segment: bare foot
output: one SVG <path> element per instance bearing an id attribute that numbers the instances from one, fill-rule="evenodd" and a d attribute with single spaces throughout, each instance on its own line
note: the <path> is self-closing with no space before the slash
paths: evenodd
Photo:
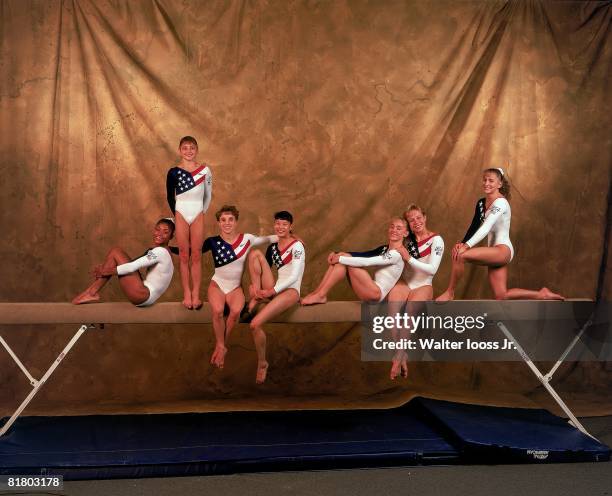
<path id="1" fill-rule="evenodd" d="M 559 294 L 553 292 L 544 286 L 538 293 L 538 299 L 549 300 L 566 300 L 564 299 L 566 298 Z"/>
<path id="2" fill-rule="evenodd" d="M 185 293 L 182 303 L 185 308 L 190 310 L 193 309 L 192 299 L 191 298 L 191 294 L 189 293 Z"/>
<path id="3" fill-rule="evenodd" d="M 72 301 L 72 304 L 76 305 L 88 303 L 98 302 L 100 299 L 100 295 L 96 293 L 96 294 L 91 295 L 88 291 L 84 291 L 84 292 L 75 297 Z"/>
<path id="4" fill-rule="evenodd" d="M 322 296 L 316 292 L 312 292 L 300 300 L 301 305 L 307 306 L 308 305 L 323 304 L 327 302 L 327 298 L 326 296 Z"/>
<path id="5" fill-rule="evenodd" d="M 437 301 L 442 302 L 446 301 L 450 301 L 454 300 L 454 292 L 449 290 L 447 290 L 434 300 Z"/>
<path id="6" fill-rule="evenodd" d="M 401 375 L 403 378 L 407 378 L 408 376 L 408 365 L 406 357 L 401 360 Z"/>
<path id="7" fill-rule="evenodd" d="M 266 379 L 268 366 L 268 361 L 263 361 L 265 362 L 258 362 L 258 365 L 256 377 L 256 383 L 258 384 L 262 384 L 264 383 Z"/>
<path id="8" fill-rule="evenodd" d="M 395 380 L 400 374 L 401 367 L 401 363 L 400 360 L 394 359 L 393 358 L 392 365 L 390 372 L 390 378 L 391 380 Z"/>
<path id="9" fill-rule="evenodd" d="M 202 308 L 203 307 L 203 303 L 201 300 L 197 299 L 193 299 L 192 301 L 192 305 L 194 310 L 198 310 Z"/>
<path id="10" fill-rule="evenodd" d="M 210 363 L 216 366 L 220 369 L 223 369 L 225 356 L 227 352 L 227 348 L 221 345 L 217 345 L 211 357 Z"/>

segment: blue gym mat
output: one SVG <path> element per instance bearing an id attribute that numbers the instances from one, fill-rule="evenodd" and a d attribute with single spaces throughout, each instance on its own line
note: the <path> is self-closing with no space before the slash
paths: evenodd
<path id="1" fill-rule="evenodd" d="M 67 478 L 99 478 L 212 474 L 259 470 L 271 470 L 450 463 L 457 460 L 457 451 L 444 438 L 416 416 L 411 405 L 406 405 L 400 408 L 385 410 L 249 412 L 61 417 L 21 417 L 6 435 L 0 439 L 0 474 L 62 474 Z"/>
<path id="2" fill-rule="evenodd" d="M 97 479 L 232 473 L 248 471 L 340 468 L 422 464 L 605 461 L 610 459 L 610 449 L 577 431 L 563 420 L 543 410 L 483 407 L 417 398 L 399 408 L 372 410 L 335 410 L 260 412 L 236 412 L 185 414 L 119 415 L 63 417 L 21 417 L 0 440 L 0 474 L 33 474 L 62 475 L 67 479 Z"/>
<path id="3" fill-rule="evenodd" d="M 467 463 L 501 463 L 610 461 L 610 449 L 572 426 L 565 419 L 558 417 L 543 409 L 528 409 L 482 406 L 421 398 L 417 398 L 412 402 L 422 408 L 432 421 L 434 425 L 460 451 L 462 460 Z"/>

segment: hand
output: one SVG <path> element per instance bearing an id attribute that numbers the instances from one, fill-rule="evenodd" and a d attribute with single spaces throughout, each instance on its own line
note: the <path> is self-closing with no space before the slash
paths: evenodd
<path id="1" fill-rule="evenodd" d="M 334 265 L 339 263 L 340 253 L 332 253 L 328 259 L 328 263 L 331 265 Z"/>
<path id="2" fill-rule="evenodd" d="M 116 269 L 114 268 L 109 269 L 105 269 L 103 265 L 101 264 L 94 267 L 92 273 L 95 278 L 98 279 L 115 275 L 116 273 Z"/>
<path id="3" fill-rule="evenodd" d="M 258 290 L 257 289 L 255 298 L 258 300 L 267 299 L 265 298 L 270 298 L 276 295 L 276 291 L 272 288 L 270 289 L 264 289 Z"/>
<path id="4" fill-rule="evenodd" d="M 458 257 L 463 253 L 469 249 L 468 245 L 467 245 L 463 243 L 457 243 L 453 248 L 452 254 L 452 258 L 454 261 L 458 260 Z"/>
<path id="5" fill-rule="evenodd" d="M 397 250 L 400 254 L 402 258 L 405 262 L 407 262 L 412 258 L 411 256 L 405 247 L 405 246 L 402 245 L 401 247 L 397 248 Z"/>

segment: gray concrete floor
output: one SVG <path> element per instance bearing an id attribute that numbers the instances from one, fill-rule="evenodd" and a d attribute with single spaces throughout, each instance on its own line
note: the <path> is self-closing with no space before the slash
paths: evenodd
<path id="1" fill-rule="evenodd" d="M 612 462 L 599 463 L 528 465 L 468 466 L 424 466 L 390 468 L 242 474 L 236 475 L 66 482 L 62 495 L 112 496 L 205 495 L 234 496 L 257 495 L 274 496 L 279 494 L 302 495 L 365 495 L 369 496 L 388 495 L 475 495 L 524 496 L 530 495 L 579 496 L 612 495 Z M 607 445 L 612 446 L 612 417 L 583 418 L 585 426 L 592 434 Z"/>

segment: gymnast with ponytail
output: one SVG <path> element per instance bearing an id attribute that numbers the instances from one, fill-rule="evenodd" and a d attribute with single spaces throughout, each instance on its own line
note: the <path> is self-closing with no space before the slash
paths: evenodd
<path id="1" fill-rule="evenodd" d="M 448 301 L 454 299 L 454 292 L 457 284 L 463 275 L 465 262 L 487 266 L 490 284 L 496 300 L 520 299 L 564 300 L 564 297 L 544 287 L 538 291 L 518 288 L 507 289 L 507 268 L 514 255 L 514 249 L 509 236 L 511 218 L 510 195 L 510 185 L 502 168 L 489 168 L 483 171 L 482 185 L 485 197 L 478 200 L 472 222 L 462 241 L 456 244 L 452 251 L 452 270 L 448 287 L 444 293 L 438 297 L 435 301 Z M 488 241 L 487 247 L 476 247 L 486 236 Z"/>

